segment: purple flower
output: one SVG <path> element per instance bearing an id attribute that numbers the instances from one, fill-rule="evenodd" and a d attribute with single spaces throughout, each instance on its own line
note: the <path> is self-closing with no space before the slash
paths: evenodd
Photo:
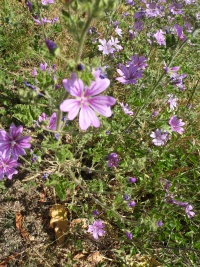
<path id="1" fill-rule="evenodd" d="M 123 49 L 122 46 L 121 46 L 118 44 L 119 42 L 118 38 L 113 38 L 111 35 L 111 39 L 110 39 L 112 43 L 113 47 L 114 45 L 115 51 L 118 51 Z"/>
<path id="2" fill-rule="evenodd" d="M 40 122 L 44 121 L 48 119 L 48 115 L 47 117 L 46 113 L 43 112 L 39 117 L 38 120 Z"/>
<path id="3" fill-rule="evenodd" d="M 91 225 L 89 225 L 88 232 L 93 234 L 94 239 L 98 239 L 99 236 L 103 236 L 105 233 L 104 229 L 103 231 L 104 226 L 103 222 L 99 220 L 95 220 L 93 224 Z"/>
<path id="4" fill-rule="evenodd" d="M 136 183 L 137 179 L 136 177 L 129 177 L 128 181 L 131 183 Z"/>
<path id="5" fill-rule="evenodd" d="M 186 209 L 185 210 L 188 217 L 190 219 L 195 216 L 195 212 L 191 211 L 193 210 L 193 206 L 191 205 L 187 205 Z"/>
<path id="6" fill-rule="evenodd" d="M 27 1 L 26 4 L 29 10 L 30 13 L 32 10 L 32 5 L 30 1 Z"/>
<path id="7" fill-rule="evenodd" d="M 184 131 L 185 130 L 181 127 L 185 125 L 184 121 L 183 123 L 182 120 L 183 119 L 178 119 L 178 117 L 176 116 L 172 116 L 169 121 L 169 123 L 171 127 L 172 131 L 177 132 L 177 133 L 182 134 Z"/>
<path id="8" fill-rule="evenodd" d="M 107 157 L 108 163 L 108 167 L 111 168 L 118 167 L 119 163 L 119 159 L 117 154 L 116 153 L 112 153 L 108 156 Z"/>
<path id="9" fill-rule="evenodd" d="M 168 134 L 168 132 L 162 130 L 156 129 L 156 131 L 151 133 L 150 137 L 154 138 L 153 139 L 152 141 L 154 145 L 159 146 L 160 146 L 164 145 L 167 141 L 169 137 Z"/>
<path id="10" fill-rule="evenodd" d="M 47 63 L 45 62 L 44 64 L 40 63 L 40 70 L 44 72 L 45 70 L 46 72 L 47 67 Z"/>
<path id="11" fill-rule="evenodd" d="M 161 45 L 165 46 L 166 44 L 165 37 L 164 34 L 166 33 L 161 30 L 160 30 L 158 31 L 153 35 L 155 38 L 158 44 Z"/>
<path id="12" fill-rule="evenodd" d="M 160 227 L 164 224 L 162 223 L 164 222 L 160 221 L 158 223 L 157 221 L 157 226 Z"/>
<path id="13" fill-rule="evenodd" d="M 183 9 L 183 4 L 181 3 L 174 3 L 170 6 L 169 7 L 170 12 L 174 15 L 183 14 L 183 10 L 182 7 Z"/>
<path id="14" fill-rule="evenodd" d="M 155 3 L 149 3 L 151 4 L 146 4 L 147 7 L 146 12 L 146 17 L 150 18 L 153 17 L 157 17 L 162 16 L 162 12 L 163 8 Z"/>
<path id="15" fill-rule="evenodd" d="M 135 201 L 131 201 L 128 203 L 128 207 L 135 207 L 136 206 L 136 202 Z"/>
<path id="16" fill-rule="evenodd" d="M 104 39 L 99 39 L 99 41 L 101 45 L 98 45 L 98 48 L 100 52 L 101 50 L 104 55 L 113 54 L 115 50 L 115 47 L 114 49 L 113 44 L 111 40 L 108 41 L 108 42 Z"/>
<path id="17" fill-rule="evenodd" d="M 133 64 L 130 64 L 128 67 L 122 64 L 120 69 L 117 69 L 117 71 L 121 77 L 117 77 L 116 80 L 123 84 L 136 84 L 138 79 L 142 77 L 142 71 L 137 69 L 139 68 Z"/>
<path id="18" fill-rule="evenodd" d="M 30 141 L 31 137 L 27 136 L 21 136 L 23 129 L 23 127 L 21 126 L 17 127 L 13 124 L 12 124 L 9 129 L 9 133 L 3 130 L 0 130 L 0 151 L 4 153 L 5 153 L 6 160 L 12 153 L 12 157 L 15 159 L 16 159 L 21 155 L 25 155 L 26 153 L 24 149 L 25 148 L 30 148 L 31 146 Z"/>
<path id="19" fill-rule="evenodd" d="M 133 111 L 131 111 L 128 105 L 129 104 L 125 104 L 124 106 L 123 102 L 121 103 L 119 103 L 121 107 L 125 114 L 132 116 L 134 114 Z"/>
<path id="20" fill-rule="evenodd" d="M 36 162 L 38 160 L 38 156 L 35 154 L 33 154 L 32 157 L 31 161 L 32 159 L 32 163 Z"/>
<path id="21" fill-rule="evenodd" d="M 56 120 L 57 116 L 55 111 L 50 117 L 49 122 L 49 124 L 47 128 L 51 130 L 56 130 Z"/>
<path id="22" fill-rule="evenodd" d="M 130 6 L 134 5 L 134 1 L 130 0 L 126 0 L 126 4 L 128 5 L 132 5 Z"/>
<path id="23" fill-rule="evenodd" d="M 142 21 L 140 19 L 139 21 L 135 21 L 134 23 L 134 27 L 135 31 L 139 32 L 143 30 L 144 26 Z"/>
<path id="24" fill-rule="evenodd" d="M 38 74 L 36 69 L 35 67 L 31 74 L 34 76 L 37 76 Z"/>
<path id="25" fill-rule="evenodd" d="M 56 50 L 57 46 L 54 42 L 48 39 L 45 39 L 45 41 L 46 45 L 49 50 L 50 53 L 54 52 Z"/>
<path id="26" fill-rule="evenodd" d="M 141 56 L 139 57 L 136 53 L 135 55 L 131 57 L 131 61 L 128 61 L 126 62 L 129 67 L 130 64 L 134 64 L 132 65 L 139 67 L 137 68 L 142 69 L 144 70 L 148 65 L 149 64 L 145 63 L 147 60 L 148 59 L 143 56 Z"/>
<path id="27" fill-rule="evenodd" d="M 176 25 L 175 23 L 174 28 L 179 39 L 183 41 L 186 40 L 186 36 L 183 35 L 183 28 L 177 24 Z"/>
<path id="28" fill-rule="evenodd" d="M 99 215 L 99 211 L 98 210 L 94 210 L 93 212 L 92 210 L 92 215 L 95 216 Z"/>
<path id="29" fill-rule="evenodd" d="M 63 101 L 60 106 L 61 111 L 68 112 L 68 119 L 73 120 L 78 114 L 80 109 L 79 121 L 79 125 L 82 130 L 86 130 L 89 126 L 93 126 L 97 128 L 100 126 L 100 121 L 95 112 L 96 112 L 103 116 L 108 117 L 112 116 L 111 106 L 115 104 L 116 100 L 110 96 L 106 96 L 102 95 L 98 96 L 97 95 L 106 90 L 110 83 L 110 80 L 106 78 L 102 79 L 95 76 L 95 81 L 91 81 L 90 86 L 84 86 L 82 79 L 78 79 L 73 76 L 70 80 L 64 79 L 63 82 L 64 87 L 71 95 L 75 97 L 75 99 L 68 99 Z"/>
<path id="30" fill-rule="evenodd" d="M 19 166 L 20 165 L 15 159 L 11 159 L 9 155 L 8 156 L 4 153 L 0 152 L 0 180 L 2 180 L 6 174 L 7 178 L 11 180 L 13 175 L 18 173 L 18 172 L 15 168 Z"/>
<path id="31" fill-rule="evenodd" d="M 53 4 L 54 2 L 54 0 L 41 0 L 42 5 L 44 5 Z"/>
<path id="32" fill-rule="evenodd" d="M 126 233 L 126 237 L 131 240 L 132 238 L 132 234 L 131 233 L 127 231 Z"/>
<path id="33" fill-rule="evenodd" d="M 124 196 L 124 200 L 128 201 L 130 198 L 129 196 L 125 194 Z"/>
<path id="34" fill-rule="evenodd" d="M 188 75 L 184 74 L 180 75 L 176 74 L 178 75 L 174 75 L 173 79 L 172 77 L 171 80 L 172 84 L 177 86 L 179 89 L 183 91 L 185 89 L 183 83 L 183 79 Z"/>
<path id="35" fill-rule="evenodd" d="M 177 106 L 177 102 L 178 98 L 175 97 L 171 94 L 168 95 L 169 98 L 167 102 L 170 106 L 170 110 L 173 111 Z"/>
<path id="36" fill-rule="evenodd" d="M 158 109 L 157 111 L 156 109 L 152 114 L 153 117 L 157 117 L 159 113 Z"/>
<path id="37" fill-rule="evenodd" d="M 121 37 L 122 37 L 122 29 L 121 29 L 117 27 L 115 30 L 115 33 Z"/>

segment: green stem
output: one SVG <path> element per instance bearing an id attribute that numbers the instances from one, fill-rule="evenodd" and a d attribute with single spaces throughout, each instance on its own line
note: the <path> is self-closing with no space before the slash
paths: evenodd
<path id="1" fill-rule="evenodd" d="M 82 32 L 78 48 L 78 51 L 76 55 L 75 62 L 77 65 L 80 62 L 83 51 L 85 40 L 87 33 L 89 27 L 93 18 L 91 14 L 89 12 L 88 17 L 88 18 Z"/>

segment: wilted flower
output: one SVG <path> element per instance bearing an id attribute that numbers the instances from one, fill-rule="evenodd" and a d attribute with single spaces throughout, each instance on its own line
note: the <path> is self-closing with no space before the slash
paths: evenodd
<path id="1" fill-rule="evenodd" d="M 171 127 L 172 131 L 176 132 L 180 134 L 182 134 L 184 131 L 185 130 L 181 127 L 185 125 L 185 123 L 181 120 L 183 119 L 178 119 L 178 117 L 176 116 L 172 116 L 169 121 L 169 123 Z"/>
<path id="2" fill-rule="evenodd" d="M 102 79 L 96 76 L 95 81 L 91 81 L 91 82 L 89 87 L 84 85 L 82 80 L 77 78 L 73 75 L 70 80 L 64 79 L 63 84 L 65 88 L 71 95 L 75 97 L 75 99 L 68 99 L 63 101 L 60 106 L 60 109 L 65 112 L 68 112 L 68 119 L 73 120 L 77 116 L 80 110 L 79 119 L 79 125 L 82 130 L 86 130 L 89 126 L 93 126 L 97 128 L 100 126 L 100 121 L 95 112 L 96 112 L 105 117 L 109 117 L 112 115 L 111 106 L 115 104 L 116 100 L 112 96 L 97 95 L 106 90 L 110 83 L 110 80 L 106 78 Z"/>
<path id="3" fill-rule="evenodd" d="M 8 133 L 5 131 L 0 129 L 0 151 L 4 153 L 6 159 L 10 157 L 11 154 L 13 158 L 16 159 L 21 155 L 25 155 L 26 153 L 24 149 L 25 148 L 30 148 L 31 146 L 30 141 L 31 137 L 27 136 L 21 136 L 23 129 L 23 127 L 21 126 L 17 127 L 13 124 L 12 124 L 9 129 L 9 133 Z"/>
<path id="4" fill-rule="evenodd" d="M 177 107 L 177 102 L 178 98 L 175 97 L 171 94 L 168 95 L 169 98 L 167 102 L 170 106 L 170 110 L 174 111 L 173 110 Z"/>
<path id="5" fill-rule="evenodd" d="M 99 220 L 95 220 L 93 224 L 91 225 L 89 225 L 88 232 L 93 234 L 94 239 L 98 239 L 99 236 L 103 236 L 105 233 L 104 229 L 103 231 L 104 226 L 103 222 Z"/>

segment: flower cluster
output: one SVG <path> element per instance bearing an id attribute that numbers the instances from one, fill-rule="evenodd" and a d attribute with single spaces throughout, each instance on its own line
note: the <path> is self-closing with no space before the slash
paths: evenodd
<path id="1" fill-rule="evenodd" d="M 7 175 L 8 179 L 12 179 L 13 174 L 17 174 L 18 172 L 15 168 L 19 166 L 20 165 L 17 161 L 18 157 L 26 154 L 25 149 L 30 148 L 31 146 L 29 142 L 30 142 L 31 137 L 27 136 L 22 136 L 23 127 L 21 126 L 17 127 L 13 124 L 12 124 L 9 129 L 8 133 L 0 128 L 0 179 Z"/>

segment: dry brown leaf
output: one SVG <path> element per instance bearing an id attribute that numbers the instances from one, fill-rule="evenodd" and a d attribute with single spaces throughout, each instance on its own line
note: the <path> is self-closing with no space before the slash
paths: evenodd
<path id="1" fill-rule="evenodd" d="M 99 253 L 101 252 L 97 251 L 92 253 L 88 256 L 87 260 L 90 262 L 94 263 L 94 266 L 100 262 L 102 262 L 103 258 L 103 256 Z"/>
<path id="2" fill-rule="evenodd" d="M 17 254 L 13 254 L 4 259 L 1 263 L 0 261 L 0 267 L 7 267 L 8 265 L 7 264 L 14 259 L 19 256 L 20 256 L 20 253 L 15 253 Z"/>
<path id="3" fill-rule="evenodd" d="M 82 253 L 78 253 L 78 254 L 74 256 L 73 260 L 78 260 L 85 257 L 86 255 Z"/>
<path id="4" fill-rule="evenodd" d="M 15 219 L 16 223 L 16 228 L 19 230 L 21 234 L 24 239 L 27 239 L 28 235 L 28 233 L 25 229 L 23 225 L 23 219 L 24 219 L 21 213 L 19 212 L 17 212 L 16 215 Z"/>
<path id="5" fill-rule="evenodd" d="M 51 228 L 54 228 L 58 244 L 61 245 L 64 243 L 65 236 L 68 228 L 68 225 L 67 212 L 64 205 L 60 204 L 56 204 L 50 209 L 49 214 L 51 216 L 50 225 Z"/>

